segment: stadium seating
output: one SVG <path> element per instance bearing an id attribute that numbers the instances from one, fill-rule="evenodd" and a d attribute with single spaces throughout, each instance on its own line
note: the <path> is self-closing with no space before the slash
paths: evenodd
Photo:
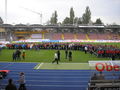
<path id="1" fill-rule="evenodd" d="M 0 40 L 2 40 L 6 38 L 5 32 L 0 32 Z"/>
<path id="2" fill-rule="evenodd" d="M 48 39 L 52 40 L 52 35 L 54 34 L 50 33 L 45 33 L 44 35 L 44 39 Z"/>
<path id="3" fill-rule="evenodd" d="M 120 38 L 120 36 L 118 34 L 106 33 L 101 33 L 103 34 L 99 33 L 91 33 L 87 34 L 87 35 L 90 41 L 91 40 L 119 40 Z"/>
<path id="4" fill-rule="evenodd" d="M 97 40 L 98 38 L 97 34 L 93 33 L 89 33 L 88 36 L 90 40 Z"/>
<path id="5" fill-rule="evenodd" d="M 74 34 L 72 33 L 64 33 L 64 38 L 65 40 L 70 39 L 74 39 Z"/>
<path id="6" fill-rule="evenodd" d="M 62 33 L 53 33 L 52 35 L 52 39 L 55 40 L 62 40 Z"/>
<path id="7" fill-rule="evenodd" d="M 98 38 L 98 40 L 109 40 L 110 37 L 109 34 L 97 34 Z"/>
<path id="8" fill-rule="evenodd" d="M 82 40 L 87 40 L 86 35 L 87 34 L 81 33 L 77 33 L 76 35 L 77 39 L 82 39 L 80 40 L 84 39 Z"/>
<path id="9" fill-rule="evenodd" d="M 117 34 L 110 34 L 111 38 L 111 40 L 119 40 L 120 38 L 120 36 Z"/>
<path id="10" fill-rule="evenodd" d="M 73 40 L 77 39 L 82 40 L 120 40 L 120 35 L 116 33 L 117 34 L 113 33 L 97 33 L 99 32 L 95 33 L 94 32 L 88 33 L 81 33 L 83 32 L 75 33 L 69 33 L 71 32 L 67 33 L 69 32 L 64 33 L 60 33 L 59 31 L 59 33 L 49 32 L 50 33 L 46 32 L 48 33 L 42 33 L 39 39 L 43 39 L 58 40 Z M 20 35 L 16 34 L 13 33 L 11 37 L 12 37 L 12 40 L 17 41 L 15 40 L 22 39 L 19 37 L 23 37 L 21 38 L 24 39 L 31 39 L 29 38 L 35 39 L 33 37 L 29 37 L 33 34 L 29 35 L 25 34 L 18 34 Z M 6 40 L 9 40 L 9 37 L 6 36 L 4 32 L 2 35 L 1 33 L 0 39 L 2 40 L 6 38 Z M 34 36 L 35 37 L 38 37 L 36 36 L 35 35 L 34 33 Z"/>

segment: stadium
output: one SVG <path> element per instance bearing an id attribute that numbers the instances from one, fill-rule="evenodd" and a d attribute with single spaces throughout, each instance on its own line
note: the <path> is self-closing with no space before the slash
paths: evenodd
<path id="1" fill-rule="evenodd" d="M 23 40 L 27 40 L 31 39 L 32 40 L 36 39 L 41 40 L 39 39 L 52 40 L 80 40 L 91 41 L 98 40 L 103 41 L 101 40 L 106 40 L 106 42 L 110 42 L 108 41 L 110 40 L 114 42 L 119 42 L 120 38 L 120 26 L 118 25 L 109 25 L 107 26 L 99 24 L 101 25 L 84 25 L 83 24 L 79 25 L 48 25 L 43 25 L 45 26 L 38 24 L 29 25 L 19 24 L 15 25 L 5 24 L 1 24 L 0 28 L 1 32 L 1 41 L 3 38 L 3 41 L 14 41 Z M 55 41 L 58 42 L 60 41 Z"/>
<path id="2" fill-rule="evenodd" d="M 108 25 L 101 22 L 96 22 L 94 23 L 90 20 L 85 22 L 84 18 L 89 18 L 83 15 L 80 22 L 78 17 L 77 21 L 74 16 L 70 12 L 70 16 L 67 24 L 65 20 L 61 23 L 57 23 L 57 19 L 52 18 L 57 18 L 56 11 L 52 17 L 49 24 L 13 24 L 4 22 L 0 16 L 0 90 L 18 90 L 16 89 L 10 89 L 9 84 L 11 85 L 10 79 L 13 80 L 12 85 L 19 90 L 77 90 L 120 90 L 120 24 L 110 24 Z M 89 6 L 85 9 L 89 11 Z M 37 12 L 30 10 L 35 13 Z M 71 8 L 70 10 L 70 11 L 74 8 Z"/>

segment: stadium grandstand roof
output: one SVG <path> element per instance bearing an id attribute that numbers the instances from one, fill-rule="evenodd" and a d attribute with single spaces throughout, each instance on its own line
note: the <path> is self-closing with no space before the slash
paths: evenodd
<path id="1" fill-rule="evenodd" d="M 14 25 L 8 24 L 0 24 L 0 27 L 7 28 L 34 28 L 45 29 L 43 28 L 48 29 L 46 28 L 50 29 L 49 28 L 57 29 L 55 28 L 60 29 L 120 29 L 120 25 L 86 25 L 82 24 L 78 25 L 57 25 L 59 24 L 53 25 L 46 25 L 34 24 L 30 25 L 24 24 L 18 24 Z"/>

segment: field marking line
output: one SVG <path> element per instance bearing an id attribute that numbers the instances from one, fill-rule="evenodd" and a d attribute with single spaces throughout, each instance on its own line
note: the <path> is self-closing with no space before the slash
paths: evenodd
<path id="1" fill-rule="evenodd" d="M 36 69 L 39 65 L 38 63 L 33 69 Z"/>
<path id="2" fill-rule="evenodd" d="M 38 67 L 35 69 L 38 69 L 45 63 L 40 63 Z"/>

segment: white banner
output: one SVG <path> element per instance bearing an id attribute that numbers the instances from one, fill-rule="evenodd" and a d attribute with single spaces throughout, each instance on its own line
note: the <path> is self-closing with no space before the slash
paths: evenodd
<path id="1" fill-rule="evenodd" d="M 42 39 L 42 34 L 33 34 L 32 33 L 31 38 L 35 38 Z"/>

